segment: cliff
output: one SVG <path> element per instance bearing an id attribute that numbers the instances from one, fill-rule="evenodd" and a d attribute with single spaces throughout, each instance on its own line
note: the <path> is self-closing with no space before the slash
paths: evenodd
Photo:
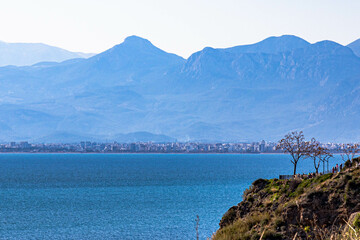
<path id="1" fill-rule="evenodd" d="M 287 239 L 360 239 L 359 231 L 360 219 L 360 199 L 360 168 L 357 164 L 360 159 L 354 159 L 353 163 L 347 162 L 346 167 L 339 173 L 334 174 L 330 173 L 312 178 L 304 179 L 281 180 L 275 179 L 268 180 L 262 179 L 256 180 L 249 189 L 244 192 L 243 201 L 236 206 L 231 207 L 224 215 L 220 223 L 220 228 L 214 236 L 214 239 Z M 349 223 L 354 230 L 348 227 Z"/>

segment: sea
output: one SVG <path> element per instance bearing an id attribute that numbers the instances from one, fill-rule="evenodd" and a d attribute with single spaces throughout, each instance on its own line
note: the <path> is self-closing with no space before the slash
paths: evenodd
<path id="1" fill-rule="evenodd" d="M 281 174 L 291 174 L 293 168 L 289 155 L 281 154 L 0 154 L 0 239 L 87 239 L 196 239 L 196 224 L 200 239 L 210 238 L 217 229 L 224 213 L 232 206 L 237 205 L 242 199 L 243 193 L 257 178 L 277 178 Z M 298 172 L 303 173 L 313 172 L 313 160 L 305 159 L 299 163 Z M 342 162 L 339 155 L 330 160 L 330 166 Z M 198 225 L 196 220 L 199 216 Z"/>

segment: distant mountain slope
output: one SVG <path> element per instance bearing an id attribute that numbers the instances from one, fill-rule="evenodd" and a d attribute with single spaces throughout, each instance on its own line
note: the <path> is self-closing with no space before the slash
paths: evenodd
<path id="1" fill-rule="evenodd" d="M 115 141 L 123 143 L 124 142 L 150 142 L 148 141 L 157 142 L 175 142 L 176 139 L 163 135 L 158 134 L 154 134 L 146 132 L 138 132 L 123 134 L 109 135 L 105 136 L 101 135 L 91 135 L 84 133 L 80 135 L 75 132 L 70 133 L 66 132 L 54 132 L 50 135 L 46 136 L 36 139 L 30 139 L 30 141 L 40 143 L 75 143 L 83 141 L 92 141 L 99 142 L 97 141 L 103 142 L 101 141 L 111 142 Z"/>
<path id="2" fill-rule="evenodd" d="M 227 137 L 243 136 L 247 139 L 259 139 L 265 135 L 275 140 L 290 129 L 298 129 L 307 130 L 311 135 L 315 130 L 318 137 L 329 140 L 343 140 L 355 135 L 354 129 L 340 123 L 343 119 L 343 110 L 348 107 L 353 110 L 347 110 L 348 114 L 352 113 L 352 117 L 347 121 L 353 121 L 352 127 L 360 115 L 355 105 L 359 105 L 354 91 L 359 87 L 360 65 L 360 59 L 354 55 L 350 49 L 330 41 L 324 41 L 302 48 L 273 54 L 257 53 L 233 53 L 226 51 L 208 48 L 191 56 L 183 69 L 185 89 L 190 89 L 196 92 L 207 92 L 206 97 L 202 102 L 207 103 L 208 107 L 198 107 L 204 117 L 203 122 L 211 118 L 213 124 L 217 121 L 216 127 L 210 131 L 203 132 L 226 132 Z M 352 94 L 344 100 L 342 93 Z M 334 121 L 339 123 L 338 127 L 334 127 Z"/>
<path id="3" fill-rule="evenodd" d="M 233 47 L 224 49 L 225 50 L 234 53 L 269 53 L 269 54 L 289 51 L 300 48 L 304 48 L 311 44 L 310 43 L 301 38 L 291 35 L 282 35 L 284 36 L 276 37 L 270 37 L 264 40 L 254 44 L 238 46 Z"/>
<path id="4" fill-rule="evenodd" d="M 91 82 L 96 85 L 99 84 L 99 79 L 102 79 L 101 84 L 103 86 L 107 85 L 111 86 L 118 85 L 131 85 L 146 84 L 150 89 L 159 88 L 159 85 L 168 84 L 167 74 L 177 67 L 181 66 L 186 61 L 183 58 L 174 54 L 167 53 L 151 44 L 151 42 L 145 39 L 135 36 L 131 36 L 126 38 L 124 42 L 106 51 L 88 59 L 77 66 L 76 71 L 77 73 L 80 69 L 82 73 L 87 73 L 87 83 Z M 79 75 L 80 79 L 83 79 L 84 75 Z M 73 78 L 77 82 L 77 78 Z"/>
<path id="5" fill-rule="evenodd" d="M 351 48 L 356 55 L 360 57 L 360 39 L 357 40 L 353 42 L 348 45 L 346 46 L 350 48 Z"/>
<path id="6" fill-rule="evenodd" d="M 0 41 L 0 66 L 12 65 L 19 66 L 25 66 L 32 65 L 39 62 L 59 62 L 75 58 L 87 58 L 92 56 L 95 54 L 75 52 L 72 52 L 59 48 L 40 43 L 7 43 Z"/>
<path id="7" fill-rule="evenodd" d="M 182 141 L 250 141 L 262 139 L 277 140 L 289 131 L 297 129 L 324 141 L 360 141 L 360 128 L 358 124 L 360 120 L 360 58 L 355 55 L 351 49 L 331 41 L 324 41 L 312 44 L 293 36 L 270 38 L 251 46 L 222 49 L 207 48 L 193 54 L 186 60 L 174 54 L 167 53 L 151 44 L 148 40 L 133 36 L 110 49 L 88 59 L 74 59 L 59 63 L 42 63 L 25 67 L 8 66 L 0 68 L 0 139 L 58 139 L 67 140 L 78 139 L 87 136 L 91 139 L 107 138 L 103 136 L 116 136 L 123 141 L 127 139 L 140 139 L 138 134 L 142 132 L 153 133 L 141 137 L 151 142 L 163 135 Z M 133 135 L 125 133 L 138 133 Z"/>

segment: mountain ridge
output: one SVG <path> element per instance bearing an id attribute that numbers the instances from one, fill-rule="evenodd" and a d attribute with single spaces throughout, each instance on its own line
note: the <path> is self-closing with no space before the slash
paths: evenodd
<path id="1" fill-rule="evenodd" d="M 61 62 L 69 59 L 76 58 L 87 58 L 95 55 L 91 53 L 73 52 L 57 47 L 41 43 L 9 43 L 0 41 L 0 66 L 14 65 L 15 66 L 29 66 L 37 63 L 46 61 L 53 62 Z"/>
<path id="2" fill-rule="evenodd" d="M 253 52 L 260 53 L 258 52 L 267 53 L 271 53 L 284 52 L 292 50 L 299 48 L 303 48 L 311 44 L 303 39 L 293 35 L 283 35 L 281 36 L 275 36 L 269 37 L 257 43 L 245 45 L 236 46 L 228 48 L 222 48 L 221 50 L 229 51 L 237 53 L 255 53 Z"/>
<path id="3" fill-rule="evenodd" d="M 168 136 L 160 134 L 155 134 L 147 132 L 134 132 L 123 134 L 125 133 L 119 133 L 111 135 L 105 136 L 99 135 L 79 134 L 72 132 L 71 133 L 67 132 L 53 132 L 55 133 L 35 139 L 25 139 L 34 143 L 75 143 L 83 141 L 104 142 L 114 142 L 114 141 L 123 143 L 142 142 L 154 142 L 158 143 L 165 142 L 176 142 L 177 140 Z"/>
<path id="4" fill-rule="evenodd" d="M 136 36 L 131 36 L 121 43 L 106 51 L 88 59 L 74 59 L 59 63 L 42 63 L 24 67 L 0 67 L 0 83 L 3 87 L 0 91 L 0 126 L 4 127 L 2 139 L 13 138 L 35 139 L 57 132 L 69 132 L 97 136 L 131 132 L 146 132 L 162 134 L 181 141 L 253 141 L 264 139 L 275 141 L 287 132 L 295 129 L 315 132 L 317 139 L 329 141 L 341 141 L 359 139 L 360 128 L 356 124 L 360 117 L 360 101 L 357 96 L 360 88 L 360 59 L 347 47 L 327 40 L 312 44 L 293 36 L 270 38 L 271 45 L 279 41 L 279 46 L 267 51 L 268 45 L 266 39 L 264 47 L 259 48 L 255 45 L 258 52 L 241 52 L 207 47 L 185 59 L 174 54 L 168 53 L 152 45 L 150 41 Z M 344 115 L 348 116 L 346 125 L 335 126 L 342 122 Z"/>

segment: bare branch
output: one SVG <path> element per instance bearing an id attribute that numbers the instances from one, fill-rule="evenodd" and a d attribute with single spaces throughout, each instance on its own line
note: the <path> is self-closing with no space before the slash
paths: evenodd
<path id="1" fill-rule="evenodd" d="M 278 149 L 282 149 L 285 153 L 289 153 L 290 154 L 292 158 L 291 162 L 293 163 L 294 167 L 294 176 L 296 173 L 296 168 L 299 161 L 303 158 L 305 158 L 310 150 L 310 142 L 306 142 L 305 139 L 304 135 L 302 131 L 298 132 L 297 131 L 286 134 L 284 138 L 280 140 L 277 147 Z"/>

